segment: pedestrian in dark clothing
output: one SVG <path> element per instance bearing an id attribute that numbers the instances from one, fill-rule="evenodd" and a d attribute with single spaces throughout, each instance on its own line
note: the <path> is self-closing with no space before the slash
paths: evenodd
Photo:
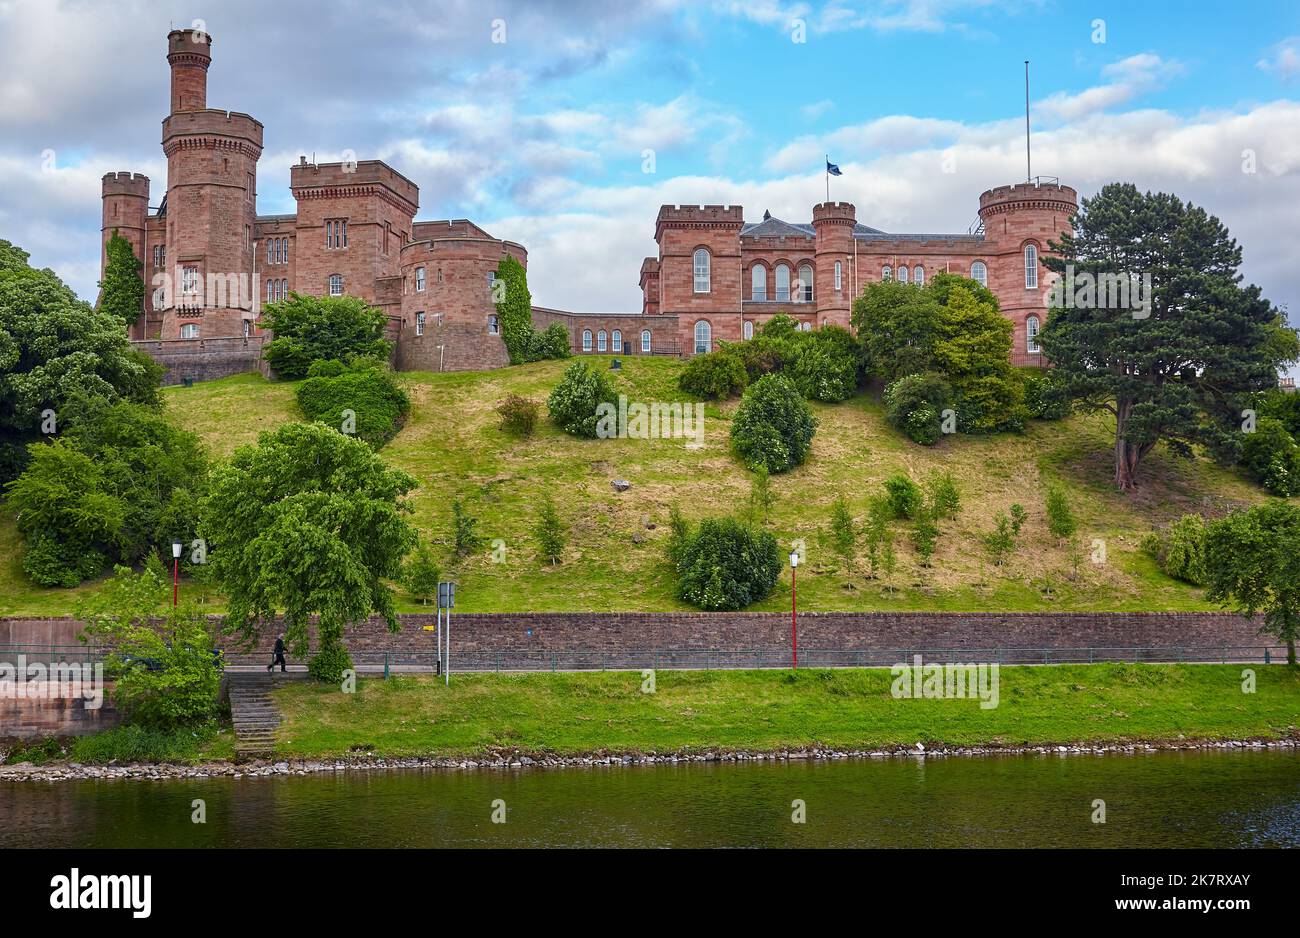
<path id="1" fill-rule="evenodd" d="M 273 660 L 266 668 L 270 673 L 278 662 L 281 672 L 287 672 L 285 656 L 284 633 L 279 633 L 276 640 L 273 651 Z"/>

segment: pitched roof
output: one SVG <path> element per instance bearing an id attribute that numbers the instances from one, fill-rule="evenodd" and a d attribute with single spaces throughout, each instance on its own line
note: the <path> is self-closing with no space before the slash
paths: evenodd
<path id="1" fill-rule="evenodd" d="M 804 238 L 814 236 L 816 231 L 811 224 L 792 224 L 775 217 L 766 216 L 763 221 L 756 223 L 747 223 L 741 227 L 741 235 L 749 237 L 797 237 Z"/>

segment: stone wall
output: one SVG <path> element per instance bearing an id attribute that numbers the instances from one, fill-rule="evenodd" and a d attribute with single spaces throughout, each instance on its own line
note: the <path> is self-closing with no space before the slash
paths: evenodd
<path id="1" fill-rule="evenodd" d="M 0 697 L 0 738 L 33 738 L 51 736 L 69 736 L 86 735 L 110 729 L 120 724 L 121 715 L 111 702 L 111 685 L 106 685 L 103 705 L 97 709 L 86 709 L 84 699 L 80 697 L 60 697 L 52 699 L 21 699 Z"/>
<path id="2" fill-rule="evenodd" d="M 145 352 L 166 369 L 163 385 L 179 385 L 186 376 L 198 381 L 212 380 L 246 372 L 259 371 L 263 337 L 257 336 L 247 339 L 231 338 L 184 340 L 153 340 L 133 343 L 135 347 Z"/>

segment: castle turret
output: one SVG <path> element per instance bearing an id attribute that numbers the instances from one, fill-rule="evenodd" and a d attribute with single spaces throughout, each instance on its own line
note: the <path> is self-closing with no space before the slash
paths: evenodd
<path id="1" fill-rule="evenodd" d="M 136 257 L 143 262 L 145 258 L 146 233 L 150 179 L 144 175 L 123 171 L 106 173 L 102 178 L 101 271 L 100 278 L 102 282 L 107 262 L 106 246 L 115 231 L 129 242 Z"/>
<path id="2" fill-rule="evenodd" d="M 681 314 L 679 336 L 683 351 L 689 353 L 711 351 L 718 340 L 737 341 L 742 338 L 740 317 L 734 315 L 742 306 L 740 232 L 744 224 L 742 207 L 722 205 L 682 206 L 662 205 L 657 216 L 655 237 L 659 245 L 660 312 Z"/>
<path id="3" fill-rule="evenodd" d="M 814 298 L 817 310 L 819 324 L 831 323 L 848 329 L 851 303 L 850 269 L 853 253 L 853 232 L 856 222 L 855 205 L 845 202 L 827 202 L 813 206 L 813 223 L 816 234 L 816 262 Z"/>
<path id="4" fill-rule="evenodd" d="M 1077 191 L 1067 185 L 1035 181 L 999 187 L 986 191 L 980 196 L 979 213 L 987 246 L 984 253 L 989 258 L 987 286 L 999 297 L 1002 313 L 1014 323 L 1012 362 L 1017 365 L 1045 365 L 1036 336 L 1045 319 L 1045 297 L 1051 287 L 1051 278 L 1041 259 L 1050 251 L 1049 242 L 1058 241 L 1062 233 L 1073 231 L 1070 220 L 1077 210 Z"/>
<path id="5" fill-rule="evenodd" d="M 199 29 L 179 29 L 168 34 L 169 53 L 167 58 L 171 69 L 171 113 L 193 110 L 201 110 L 207 108 L 207 72 L 211 62 L 211 36 Z"/>

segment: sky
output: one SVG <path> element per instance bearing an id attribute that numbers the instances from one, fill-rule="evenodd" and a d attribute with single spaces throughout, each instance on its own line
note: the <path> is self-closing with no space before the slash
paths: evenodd
<path id="1" fill-rule="evenodd" d="M 1025 179 L 1024 60 L 1029 58 L 1033 174 L 1058 177 L 1087 197 L 1112 180 L 1176 194 L 1220 217 L 1244 249 L 1243 275 L 1300 323 L 1300 4 L 1293 2 L 1070 2 L 1066 0 L 886 0 L 811 2 L 772 0 L 343 1 L 0 0 L 0 232 L 93 301 L 98 277 L 101 175 L 127 169 L 150 175 L 155 206 L 164 192 L 166 169 L 158 138 L 169 100 L 166 33 L 196 24 L 213 36 L 208 105 L 250 113 L 266 126 L 259 172 L 259 213 L 293 212 L 288 168 L 298 157 L 382 159 L 420 185 L 420 220 L 463 216 L 527 247 L 534 303 L 580 311 L 637 311 L 640 261 L 655 252 L 654 221 L 660 204 L 740 203 L 749 221 L 771 214 L 802 223 L 825 196 L 824 154 L 841 167 L 830 197 L 855 202 L 859 221 L 886 231 L 965 231 L 975 219 L 980 191 Z"/>

